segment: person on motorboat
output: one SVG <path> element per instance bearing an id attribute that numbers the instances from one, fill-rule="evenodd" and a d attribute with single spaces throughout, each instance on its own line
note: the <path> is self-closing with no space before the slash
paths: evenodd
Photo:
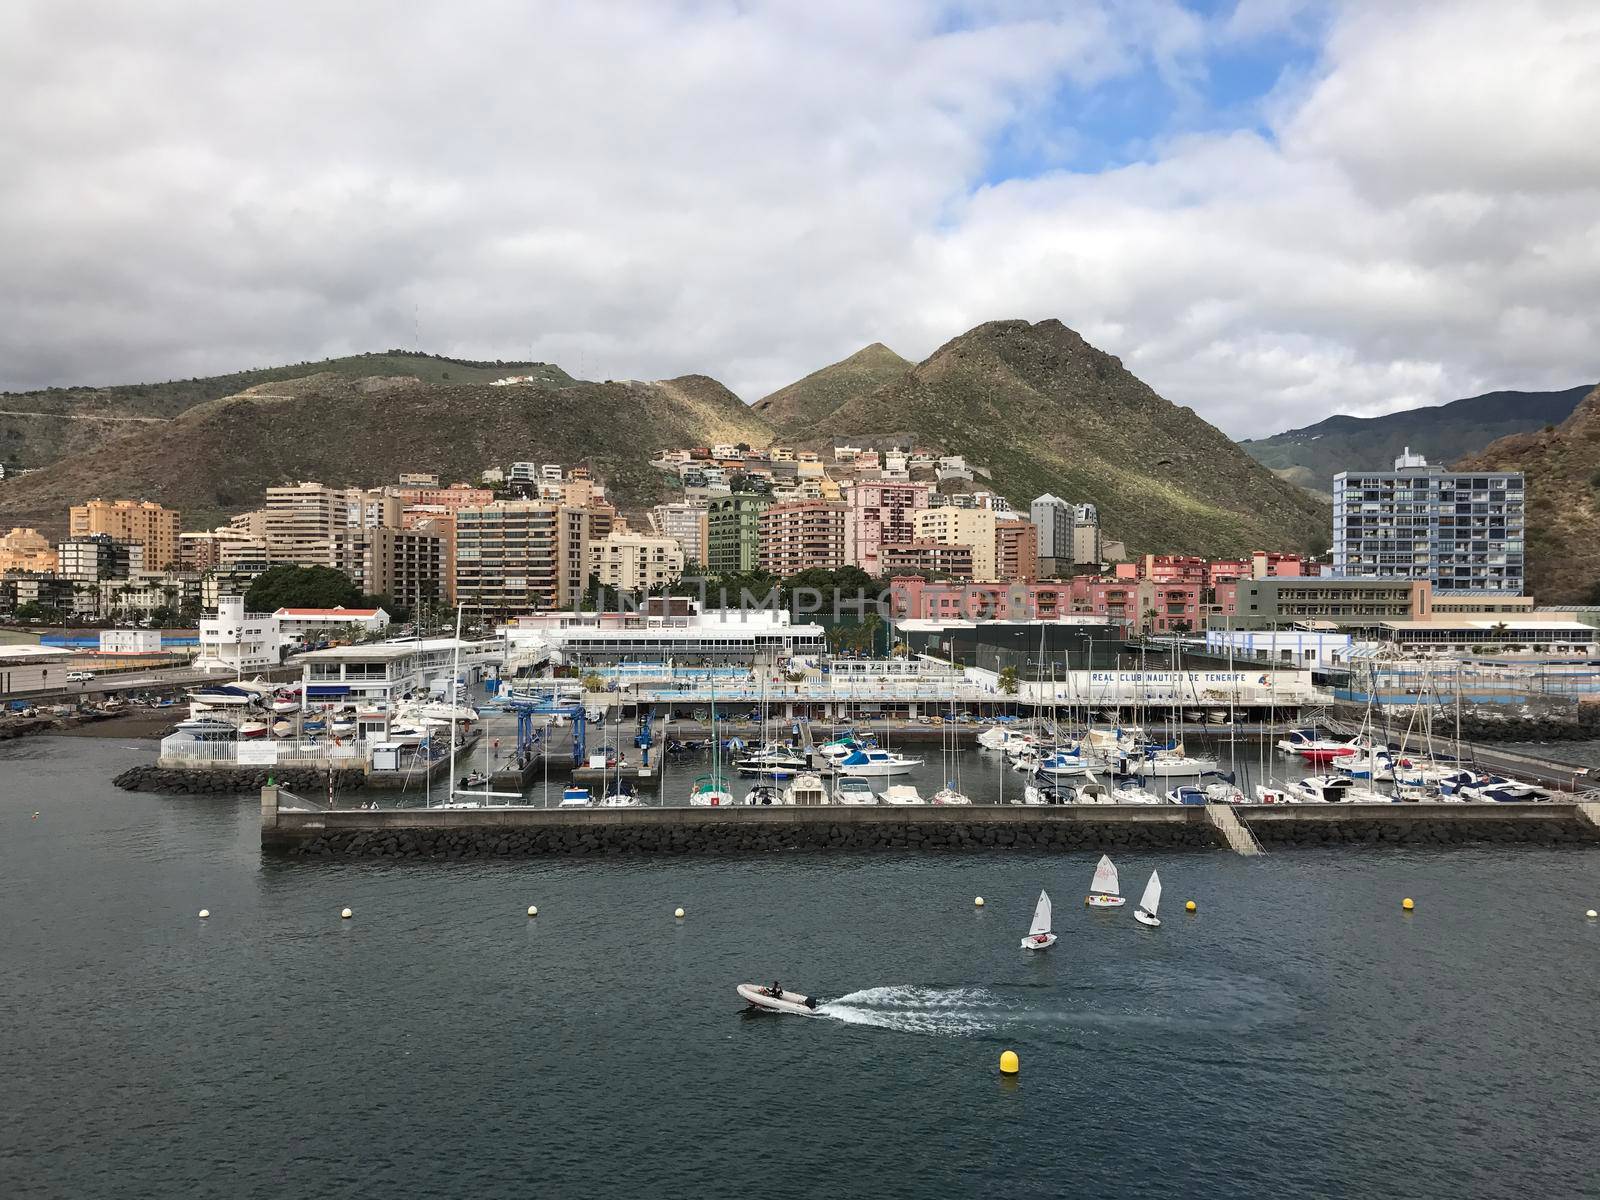
<path id="1" fill-rule="evenodd" d="M 775 981 L 769 990 L 769 994 L 775 998 L 782 998 L 783 992 L 780 983 Z"/>

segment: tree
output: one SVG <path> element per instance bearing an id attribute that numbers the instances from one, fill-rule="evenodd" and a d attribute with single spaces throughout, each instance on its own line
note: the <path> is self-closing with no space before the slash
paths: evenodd
<path id="1" fill-rule="evenodd" d="M 322 566 L 303 567 L 290 564 L 280 564 L 271 567 L 253 581 L 245 596 L 246 609 L 257 612 L 272 612 L 284 607 L 320 608 L 359 607 L 363 598 L 358 588 L 348 575 L 333 568 Z"/>
<path id="2" fill-rule="evenodd" d="M 1019 689 L 1018 672 L 1014 666 L 1007 666 L 1000 671 L 998 677 L 999 686 L 1006 695 L 1016 695 Z"/>
<path id="3" fill-rule="evenodd" d="M 20 606 L 16 610 L 14 616 L 21 621 L 37 621 L 49 624 L 58 624 L 62 622 L 62 614 L 59 609 L 32 600 Z"/>

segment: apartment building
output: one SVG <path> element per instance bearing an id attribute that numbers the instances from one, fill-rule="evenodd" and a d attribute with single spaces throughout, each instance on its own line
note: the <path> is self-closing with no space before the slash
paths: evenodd
<path id="1" fill-rule="evenodd" d="M 650 510 L 649 519 L 652 531 L 656 535 L 674 538 L 680 545 L 686 562 L 704 566 L 707 558 L 707 513 L 705 507 L 686 502 L 657 504 Z"/>
<path id="2" fill-rule="evenodd" d="M 402 527 L 432 534 L 440 538 L 442 557 L 442 599 L 445 604 L 454 605 L 456 601 L 455 580 L 457 509 L 438 506 L 409 506 L 402 514 Z"/>
<path id="3" fill-rule="evenodd" d="M 847 511 L 844 504 L 820 500 L 799 500 L 770 505 L 760 518 L 760 566 L 781 578 L 814 567 L 831 569 L 845 565 L 845 532 Z"/>
<path id="4" fill-rule="evenodd" d="M 1075 506 L 1059 497 L 1047 493 L 1033 499 L 1029 507 L 1030 518 L 1036 530 L 1036 550 L 1040 575 L 1054 577 L 1067 572 L 1074 563 Z"/>
<path id="5" fill-rule="evenodd" d="M 1491 591 L 1521 594 L 1525 579 L 1525 479 L 1520 472 L 1458 472 L 1429 464 L 1406 449 L 1389 472 L 1341 472 L 1334 476 L 1333 573 L 1346 578 L 1428 580 L 1438 591 Z"/>
<path id="6" fill-rule="evenodd" d="M 144 570 L 144 547 L 141 543 L 120 541 L 105 533 L 71 537 L 57 545 L 58 575 L 75 583 L 97 583 L 103 580 L 124 579 Z"/>
<path id="7" fill-rule="evenodd" d="M 41 573 L 57 571 L 59 555 L 48 539 L 30 527 L 13 527 L 8 534 L 0 537 L 0 574 L 10 571 Z"/>
<path id="8" fill-rule="evenodd" d="M 916 536 L 914 514 L 928 505 L 930 489 L 926 483 L 882 481 L 860 481 L 842 490 L 845 507 L 845 562 L 859 567 L 871 575 L 882 575 L 886 569 L 881 560 L 881 547 L 885 542 L 901 544 L 913 541 Z"/>
<path id="9" fill-rule="evenodd" d="M 998 580 L 996 557 L 996 514 L 986 509 L 965 509 L 946 506 L 921 510 L 914 513 L 914 540 L 918 542 L 938 542 L 946 545 L 970 547 L 972 558 L 972 578 L 982 581 Z"/>
<path id="10" fill-rule="evenodd" d="M 364 594 L 389 598 L 396 606 L 413 611 L 446 601 L 448 591 L 443 537 L 429 529 L 381 527 L 344 528 L 333 533 L 334 566 L 349 576 Z"/>
<path id="11" fill-rule="evenodd" d="M 381 489 L 335 488 L 307 480 L 295 485 L 267 488 L 262 523 L 270 557 L 274 563 L 335 566 L 334 533 L 352 528 L 399 527 L 402 507 L 399 497 L 387 494 Z"/>
<path id="12" fill-rule="evenodd" d="M 1074 505 L 1074 521 L 1072 551 L 1074 565 L 1091 565 L 1097 567 L 1111 555 L 1104 544 L 1101 534 L 1097 507 L 1089 502 Z"/>
<path id="13" fill-rule="evenodd" d="M 431 475 L 432 483 L 406 483 L 407 479 L 413 479 L 417 477 L 401 475 L 401 486 L 385 489 L 391 495 L 400 501 L 403 507 L 424 506 L 453 510 L 468 505 L 479 506 L 490 503 L 496 498 L 492 489 L 474 486 L 463 482 L 454 483 L 446 487 L 439 486 L 437 477 Z"/>
<path id="14" fill-rule="evenodd" d="M 725 496 L 713 497 L 707 505 L 707 568 L 714 574 L 721 575 L 754 571 L 760 564 L 760 518 L 772 502 L 769 496 L 750 493 L 732 493 Z"/>
<path id="15" fill-rule="evenodd" d="M 1215 591 L 1217 611 L 1211 625 L 1235 629 L 1263 629 L 1312 622 L 1341 627 L 1375 628 L 1382 621 L 1427 619 L 1431 614 L 1433 588 L 1427 580 L 1391 579 L 1353 579 L 1329 576 L 1309 577 L 1273 577 L 1217 584 Z"/>
<path id="16" fill-rule="evenodd" d="M 973 547 L 966 545 L 954 545 L 938 541 L 914 539 L 906 542 L 884 542 L 879 547 L 880 572 L 887 575 L 929 575 L 940 574 L 953 580 L 971 580 L 975 578 L 973 563 Z"/>
<path id="17" fill-rule="evenodd" d="M 124 499 L 111 501 L 97 498 L 69 508 L 69 537 L 75 539 L 97 535 L 105 535 L 119 542 L 134 543 L 144 547 L 144 561 L 149 569 L 164 570 L 178 567 L 179 551 L 180 514 L 153 502 Z"/>
<path id="18" fill-rule="evenodd" d="M 588 574 L 596 577 L 601 585 L 632 592 L 644 592 L 654 587 L 670 583 L 681 577 L 685 563 L 685 553 L 678 540 L 672 537 L 614 528 L 607 536 L 590 541 Z"/>
<path id="19" fill-rule="evenodd" d="M 997 519 L 995 539 L 996 576 L 999 581 L 1031 582 L 1039 577 L 1038 556 L 1038 530 L 1030 520 L 1018 519 Z"/>
<path id="20" fill-rule="evenodd" d="M 585 591 L 591 536 L 591 512 L 550 503 L 518 500 L 458 508 L 456 515 L 456 597 L 459 604 L 492 612 L 529 612 L 573 607 Z"/>

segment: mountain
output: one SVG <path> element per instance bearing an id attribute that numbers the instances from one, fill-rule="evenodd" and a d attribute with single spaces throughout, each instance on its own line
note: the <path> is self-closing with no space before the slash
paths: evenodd
<path id="1" fill-rule="evenodd" d="M 58 535 L 63 531 L 69 506 L 92 496 L 145 498 L 178 508 L 187 528 L 203 528 L 232 513 L 256 506 L 265 487 L 309 478 L 336 485 L 392 483 L 401 471 L 436 471 L 446 480 L 476 480 L 484 466 L 518 460 L 587 464 L 610 485 L 621 507 L 639 507 L 668 496 L 667 478 L 647 464 L 662 447 L 743 441 L 764 446 L 771 433 L 737 396 L 709 377 L 693 375 L 650 383 L 561 381 L 502 387 L 452 381 L 428 384 L 412 376 L 349 378 L 330 372 L 253 387 L 239 394 L 192 405 L 166 423 L 138 426 L 135 432 L 0 485 L 0 526 L 31 525 Z"/>
<path id="2" fill-rule="evenodd" d="M 1456 465 L 1465 470 L 1520 470 L 1526 475 L 1527 513 L 1526 551 L 1529 588 L 1541 603 L 1564 604 L 1600 603 L 1600 390 L 1599 386 L 1588 393 L 1565 420 L 1556 427 L 1502 438 Z"/>
<path id="3" fill-rule="evenodd" d="M 912 369 L 913 364 L 880 343 L 873 343 L 845 359 L 823 368 L 757 401 L 752 408 L 779 433 L 785 435 L 809 431 L 846 402 L 899 378 Z"/>
<path id="4" fill-rule="evenodd" d="M 1372 418 L 1338 415 L 1309 426 L 1258 440 L 1245 440 L 1239 445 L 1256 460 L 1280 472 L 1298 467 L 1307 472 L 1306 487 L 1330 493 L 1332 476 L 1340 470 L 1388 470 L 1407 446 L 1432 462 L 1446 463 L 1481 450 L 1499 438 L 1562 422 L 1591 389 L 1592 385 L 1553 392 L 1497 391 L 1440 405 L 1402 411 Z"/>
<path id="5" fill-rule="evenodd" d="M 573 382 L 558 366 L 529 362 L 477 362 L 399 350 L 159 383 L 98 387 L 51 388 L 27 392 L 0 393 L 0 463 L 9 468 L 39 468 L 136 431 L 139 426 L 166 422 L 197 404 L 233 395 L 264 384 L 301 378 L 317 373 L 346 378 L 412 376 L 428 383 L 486 383 L 510 374 L 534 375 L 557 387 Z"/>
<path id="6" fill-rule="evenodd" d="M 1059 322 L 995 321 L 964 333 L 915 366 L 877 343 L 748 407 L 718 382 L 700 374 L 649 383 L 578 381 L 549 364 L 473 363 L 394 353 L 140 388 L 80 389 L 29 394 L 61 415 L 143 417 L 54 448 L 60 457 L 40 470 L 0 484 L 0 529 L 17 523 L 60 534 L 70 505 L 94 496 L 147 498 L 181 510 L 186 528 L 202 528 L 259 503 L 263 488 L 307 478 L 340 485 L 378 485 L 405 471 L 436 471 L 447 480 L 476 479 L 485 466 L 528 460 L 588 465 L 609 483 L 620 507 L 634 510 L 674 494 L 670 478 L 647 465 L 660 448 L 743 442 L 762 447 L 775 439 L 820 450 L 838 439 L 881 445 L 897 440 L 968 456 L 1019 509 L 1042 491 L 1097 504 L 1105 529 L 1136 551 L 1222 553 L 1326 546 L 1331 521 L 1326 506 L 1258 464 L 1193 412 L 1173 405 Z M 495 387 L 488 383 L 507 374 L 536 375 L 534 383 Z"/>
<path id="7" fill-rule="evenodd" d="M 1097 504 L 1103 526 L 1133 551 L 1232 554 L 1258 549 L 1321 550 L 1328 542 L 1332 519 L 1326 507 L 1256 462 L 1193 411 L 1170 404 L 1127 370 L 1118 359 L 1095 348 L 1057 320 L 987 322 L 947 343 L 923 362 L 867 393 L 851 397 L 815 425 L 817 438 L 897 436 L 966 456 L 973 463 L 991 468 L 994 485 L 1019 509 L 1043 492 Z"/>

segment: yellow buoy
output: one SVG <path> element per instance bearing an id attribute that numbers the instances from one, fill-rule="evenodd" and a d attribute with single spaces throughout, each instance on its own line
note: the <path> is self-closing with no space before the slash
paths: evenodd
<path id="1" fill-rule="evenodd" d="M 1408 897 L 1403 899 L 1402 904 L 1403 911 L 1412 911 L 1414 908 L 1414 901 Z"/>
<path id="2" fill-rule="evenodd" d="M 979 908 L 983 907 L 985 902 L 983 897 L 981 895 L 974 898 L 974 906 Z"/>
<path id="3" fill-rule="evenodd" d="M 1595 909 L 1588 909 L 1585 915 L 1588 919 L 1593 920 L 1600 916 Z"/>
<path id="4" fill-rule="evenodd" d="M 681 906 L 675 909 L 674 914 L 675 918 L 682 919 L 685 915 L 685 911 Z"/>
<path id="5" fill-rule="evenodd" d="M 199 918 L 204 919 L 209 918 L 210 914 L 208 909 L 201 909 L 198 914 Z"/>
<path id="6" fill-rule="evenodd" d="M 1190 900 L 1185 903 L 1185 911 L 1189 913 L 1193 913 L 1197 911 L 1196 901 Z"/>
<path id="7" fill-rule="evenodd" d="M 1020 1064 L 1017 1054 L 1009 1049 L 1002 1052 L 999 1062 L 1000 1073 L 1013 1076 L 1019 1072 Z"/>
<path id="8" fill-rule="evenodd" d="M 340 913 L 342 919 L 350 919 L 353 915 L 352 910 L 347 907 L 342 909 L 341 914 Z"/>
<path id="9" fill-rule="evenodd" d="M 530 917 L 536 917 L 538 914 L 538 910 L 537 906 L 529 906 L 527 910 L 527 915 Z"/>

